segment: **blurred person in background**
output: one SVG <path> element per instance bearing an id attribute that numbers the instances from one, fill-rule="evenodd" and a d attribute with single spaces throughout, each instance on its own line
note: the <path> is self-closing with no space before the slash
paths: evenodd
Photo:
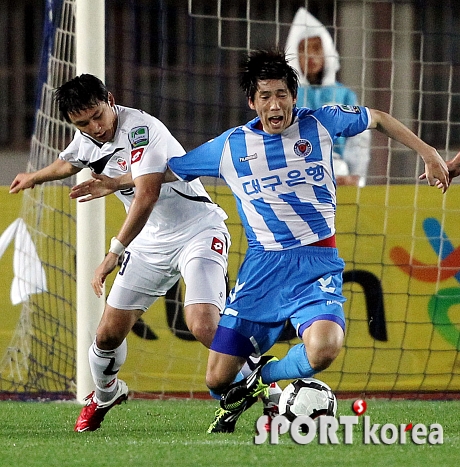
<path id="1" fill-rule="evenodd" d="M 285 48 L 290 64 L 299 74 L 299 86 L 296 106 L 317 109 L 324 105 L 342 104 L 352 106 L 358 105 L 357 95 L 350 89 L 336 81 L 336 75 L 340 67 L 339 56 L 331 36 L 326 27 L 302 6 L 296 13 L 288 35 Z M 334 169 L 337 185 L 365 185 L 370 155 L 371 134 L 368 130 L 355 136 L 346 138 L 342 137 L 338 138 L 334 146 Z"/>

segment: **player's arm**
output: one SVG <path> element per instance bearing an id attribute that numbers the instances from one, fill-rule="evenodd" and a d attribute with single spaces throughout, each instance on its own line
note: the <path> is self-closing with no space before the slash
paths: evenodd
<path id="1" fill-rule="evenodd" d="M 72 187 L 69 196 L 73 199 L 80 198 L 78 202 L 85 202 L 106 196 L 119 190 L 123 190 L 129 188 L 135 187 L 131 173 L 124 174 L 118 177 L 112 178 L 105 175 L 92 173 L 92 178 L 85 181 Z"/>
<path id="2" fill-rule="evenodd" d="M 120 230 L 114 239 L 112 239 L 110 250 L 101 264 L 96 270 L 92 282 L 92 287 L 98 297 L 102 295 L 102 287 L 108 274 L 114 270 L 118 263 L 118 258 L 124 251 L 124 250 L 139 233 L 145 225 L 159 197 L 161 186 L 165 177 L 164 173 L 152 173 L 136 177 L 134 181 L 135 190 L 135 194 L 128 211 L 127 216 Z"/>
<path id="3" fill-rule="evenodd" d="M 112 178 L 105 175 L 92 173 L 92 178 L 85 181 L 72 187 L 69 196 L 73 199 L 80 198 L 78 202 L 85 202 L 106 196 L 117 191 L 135 187 L 131 173 L 124 174 L 118 177 Z M 165 175 L 164 182 L 170 182 L 177 181 L 177 177 L 168 169 Z"/>
<path id="4" fill-rule="evenodd" d="M 418 153 L 422 158 L 425 164 L 425 176 L 430 186 L 435 186 L 442 189 L 444 194 L 449 185 L 449 173 L 446 163 L 441 157 L 435 148 L 427 144 L 402 123 L 387 113 L 374 109 L 370 109 L 371 121 L 369 128 L 376 129 L 391 138 L 403 144 Z"/>
<path id="5" fill-rule="evenodd" d="M 73 165 L 69 162 L 61 159 L 56 159 L 55 161 L 46 167 L 37 171 L 28 173 L 19 173 L 11 183 L 9 193 L 17 193 L 28 188 L 33 188 L 35 185 L 50 181 L 58 180 L 67 178 L 79 172 L 81 169 Z"/>

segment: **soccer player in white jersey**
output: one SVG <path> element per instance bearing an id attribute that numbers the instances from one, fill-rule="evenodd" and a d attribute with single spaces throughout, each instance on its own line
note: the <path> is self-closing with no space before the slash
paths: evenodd
<path id="1" fill-rule="evenodd" d="M 241 87 L 245 91 L 250 108 L 256 111 L 257 117 L 246 124 L 232 129 L 182 156 L 169 159 L 169 168 L 182 179 L 190 180 L 203 175 L 223 178 L 232 190 L 248 242 L 248 250 L 239 271 L 235 287 L 230 293 L 211 347 L 207 370 L 206 381 L 209 388 L 221 394 L 221 410 L 214 423 L 239 416 L 274 381 L 311 377 L 330 366 L 342 348 L 345 328 L 342 288 L 343 260 L 339 257 L 335 241 L 336 185 L 332 162 L 334 141 L 341 136 L 350 137 L 369 129 L 376 129 L 418 153 L 424 161 L 427 181 L 445 191 L 448 187 L 448 174 L 446 164 L 436 150 L 424 142 L 400 122 L 385 112 L 358 106 L 333 105 L 314 110 L 296 107 L 298 77 L 281 50 L 270 50 L 251 53 L 241 71 Z M 254 373 L 238 383 L 231 383 L 249 354 L 262 355 L 273 346 L 283 329 L 286 320 L 290 320 L 302 342 L 291 348 L 282 360 L 264 355 Z"/>
<path id="2" fill-rule="evenodd" d="M 87 166 L 95 173 L 116 177 L 129 173 L 134 186 L 115 192 L 126 208 L 127 216 L 116 237 L 112 239 L 109 252 L 94 273 L 92 287 L 97 295 L 101 296 L 105 280 L 118 264 L 119 258 L 123 255 L 123 261 L 109 294 L 94 342 L 89 350 L 89 362 L 96 389 L 87 398 L 87 402 L 76 422 L 75 431 L 93 431 L 99 428 L 104 417 L 109 409 L 127 399 L 128 387 L 117 375 L 127 356 L 126 336 L 141 315 L 173 286 L 182 274 L 186 285 L 184 310 L 187 326 L 198 341 L 210 347 L 226 297 L 226 275 L 228 251 L 230 240 L 224 221 L 227 217 L 224 211 L 210 200 L 200 181 L 187 182 L 176 179 L 164 184 L 168 157 L 185 153 L 184 149 L 159 120 L 139 110 L 116 105 L 112 95 L 98 78 L 86 73 L 69 81 L 57 89 L 55 96 L 62 116 L 77 128 L 74 139 L 52 164 L 35 172 L 18 174 L 10 186 L 10 194 L 41 183 L 70 177 Z"/>

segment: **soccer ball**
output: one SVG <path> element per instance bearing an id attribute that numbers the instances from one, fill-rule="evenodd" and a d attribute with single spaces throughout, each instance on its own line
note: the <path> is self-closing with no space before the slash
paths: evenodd
<path id="1" fill-rule="evenodd" d="M 337 409 L 337 400 L 335 395 L 327 384 L 315 378 L 308 378 L 304 379 L 297 379 L 290 383 L 283 391 L 280 397 L 279 404 L 279 413 L 287 418 L 291 423 L 296 417 L 303 416 L 308 416 L 314 420 L 323 415 L 335 416 Z"/>

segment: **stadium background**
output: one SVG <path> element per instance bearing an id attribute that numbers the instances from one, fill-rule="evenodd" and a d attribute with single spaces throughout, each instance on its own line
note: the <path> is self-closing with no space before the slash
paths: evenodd
<path id="1" fill-rule="evenodd" d="M 375 140 L 367 188 L 339 188 L 338 239 L 340 251 L 347 263 L 347 349 L 323 378 L 335 389 L 343 391 L 457 391 L 460 387 L 458 375 L 459 317 L 456 274 L 451 274 L 446 278 L 415 277 L 395 264 L 402 249 L 413 252 L 424 263 L 438 265 L 439 259 L 428 238 L 426 220 L 440 220 L 454 245 L 458 243 L 456 212 L 457 186 L 453 187 L 445 201 L 428 189 L 414 184 L 416 168 L 415 157 L 389 159 L 387 144 Z M 224 130 L 252 117 L 234 78 L 240 51 L 215 47 L 216 25 L 212 20 L 197 21 L 187 14 L 187 1 L 140 1 L 107 1 L 107 56 L 106 81 L 119 103 L 145 109 L 163 120 L 186 148 L 191 148 Z M 8 185 L 15 173 L 26 168 L 27 150 L 33 126 L 44 7 L 44 2 L 20 0 L 3 2 L 0 9 L 2 44 L 0 51 L 0 81 L 4 90 L 0 95 L 2 163 L 0 184 Z M 459 131 L 454 131 L 460 109 L 455 88 L 446 91 L 446 69 L 458 74 L 459 17 L 449 3 L 423 2 L 374 2 L 373 27 L 385 29 L 385 18 L 393 18 L 393 4 L 416 6 L 411 10 L 414 30 L 423 30 L 426 43 L 425 72 L 429 79 L 424 94 L 424 104 L 418 117 L 426 123 L 415 130 L 445 155 L 454 155 L 459 145 Z M 203 378 L 206 352 L 199 344 L 188 339 L 177 324 L 168 322 L 167 303 L 163 299 L 145 315 L 145 321 L 158 339 L 147 340 L 131 333 L 129 359 L 121 375 L 136 392 L 204 392 Z M 20 305 L 11 306 L 9 291 L 13 276 L 13 252 L 10 246 L 1 259 L 0 300 L 3 318 L 0 334 L 0 356 L 6 352 L 20 316 Z M 377 81 L 371 86 L 356 89 L 366 105 L 388 110 L 394 99 L 384 59 L 373 64 Z M 232 202 L 224 187 L 213 187 L 214 199 L 228 211 L 235 255 L 230 267 L 230 278 L 234 279 L 240 253 L 245 247 Z M 4 214 L 0 219 L 0 234 L 19 216 L 22 196 L 8 196 L 6 187 L 1 189 L 0 199 Z M 307 2 L 310 11 L 326 24 L 332 24 L 337 7 L 346 2 Z M 340 79 L 352 87 L 359 69 L 352 55 L 342 54 Z M 107 205 L 107 238 L 111 237 L 123 219 L 121 207 L 112 199 Z M 281 10 L 281 44 L 296 10 L 306 2 L 290 0 Z M 251 1 L 251 15 L 271 21 L 271 2 Z M 270 46 L 274 32 L 268 25 L 265 33 L 254 36 L 252 47 Z M 376 37 L 373 46 L 376 57 L 392 57 L 389 43 Z M 375 277 L 383 292 L 383 303 L 366 293 L 365 285 Z M 418 96 L 414 92 L 400 115 L 413 127 L 416 121 L 411 108 Z M 229 2 L 228 16 L 240 16 L 246 1 Z M 244 36 L 235 24 L 229 24 L 229 37 L 238 42 Z M 195 2 L 200 12 L 209 13 L 207 2 Z M 450 133 L 446 135 L 445 109 L 448 105 Z M 275 353 L 282 355 L 289 343 L 275 346 Z M 416 81 L 417 63 L 409 76 Z M 339 32 L 339 48 L 347 39 Z M 399 185 L 387 191 L 387 183 Z M 193 55 L 186 51 L 192 41 Z M 375 292 L 375 282 L 369 286 Z"/>

